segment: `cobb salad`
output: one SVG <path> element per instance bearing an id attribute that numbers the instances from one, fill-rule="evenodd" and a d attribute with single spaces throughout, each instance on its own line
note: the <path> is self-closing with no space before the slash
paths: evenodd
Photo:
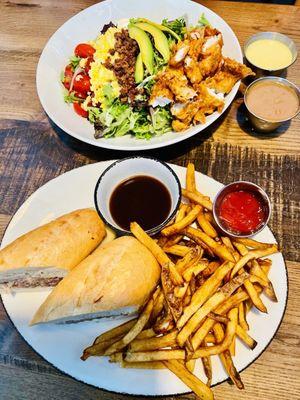
<path id="1" fill-rule="evenodd" d="M 221 32 L 211 26 L 203 14 L 195 26 L 188 26 L 183 17 L 172 21 L 165 19 L 159 24 L 144 18 L 137 18 L 104 25 L 98 37 L 94 40 L 79 44 L 75 47 L 73 55 L 62 73 L 61 80 L 64 87 L 64 101 L 73 105 L 74 111 L 91 122 L 95 129 L 95 138 L 110 138 L 130 134 L 140 139 L 149 139 L 155 135 L 161 135 L 172 130 L 180 132 L 195 124 L 204 123 L 207 115 L 221 111 L 224 105 L 224 96 L 229 93 L 237 81 L 253 73 L 248 67 L 222 55 L 223 40 Z"/>

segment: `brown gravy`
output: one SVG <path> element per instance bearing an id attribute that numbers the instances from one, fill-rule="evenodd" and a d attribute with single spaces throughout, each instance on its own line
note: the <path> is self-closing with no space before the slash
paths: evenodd
<path id="1" fill-rule="evenodd" d="M 250 112 L 263 119 L 274 122 L 287 120 L 293 117 L 297 112 L 299 108 L 299 101 L 297 96 L 293 89 L 283 84 L 275 82 L 261 82 L 253 85 L 247 94 L 246 101 L 247 107 Z"/>
<path id="2" fill-rule="evenodd" d="M 137 175 L 139 176 L 134 176 L 120 183 L 114 190 L 110 198 L 110 205 L 109 203 L 110 212 L 115 222 L 124 230 L 130 230 L 130 222 L 138 222 L 144 230 L 149 230 L 161 224 L 169 215 L 171 208 L 171 196 L 164 184 L 152 177 L 144 175 Z"/>

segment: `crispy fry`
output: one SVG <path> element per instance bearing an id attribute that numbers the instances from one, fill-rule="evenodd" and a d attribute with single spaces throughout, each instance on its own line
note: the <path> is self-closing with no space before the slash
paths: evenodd
<path id="1" fill-rule="evenodd" d="M 157 296 L 154 303 L 150 318 L 149 323 L 151 323 L 155 321 L 160 314 L 163 309 L 164 305 L 164 295 L 162 290 L 160 290 L 157 294 Z"/>
<path id="2" fill-rule="evenodd" d="M 170 331 L 175 327 L 175 323 L 172 315 L 170 311 L 170 309 L 168 309 L 168 312 L 164 315 L 159 317 L 155 323 L 153 327 L 153 331 L 154 330 L 156 334 L 165 334 L 165 333 Z"/>
<path id="3" fill-rule="evenodd" d="M 122 368 L 139 369 L 166 369 L 167 367 L 160 361 L 140 362 L 129 362 L 122 360 L 120 364 Z"/>
<path id="4" fill-rule="evenodd" d="M 177 261 L 176 266 L 177 271 L 182 274 L 186 269 L 198 262 L 198 260 L 202 257 L 203 253 L 203 251 L 201 247 L 197 246 L 195 248 L 191 248 L 187 254 L 184 257 Z"/>
<path id="5" fill-rule="evenodd" d="M 192 277 L 197 275 L 201 272 L 206 269 L 208 265 L 208 261 L 206 260 L 201 260 L 196 264 L 191 266 L 184 271 L 183 276 L 183 277 L 186 282 L 189 282 L 192 278 Z"/>
<path id="6" fill-rule="evenodd" d="M 216 314 L 220 314 L 222 315 L 227 313 L 232 308 L 237 306 L 240 302 L 245 300 L 249 298 L 249 296 L 246 291 L 241 291 L 231 296 L 214 311 Z M 214 319 L 207 318 L 203 324 L 197 330 L 191 340 L 192 345 L 194 349 L 198 348 L 210 330 L 211 330 L 215 323 Z"/>
<path id="7" fill-rule="evenodd" d="M 253 239 L 249 238 L 235 238 L 235 242 L 240 243 L 248 247 L 256 249 L 264 249 L 271 248 L 275 245 L 274 244 L 266 243 L 259 242 Z"/>
<path id="8" fill-rule="evenodd" d="M 234 365 L 229 351 L 225 350 L 224 352 L 219 354 L 219 356 L 224 367 L 226 369 L 227 373 L 231 379 L 239 389 L 244 389 L 244 385 L 243 384 L 240 376 Z M 221 343 L 223 341 L 224 337 L 224 332 L 222 326 L 219 324 L 215 324 L 213 328 L 217 343 Z"/>
<path id="9" fill-rule="evenodd" d="M 144 339 L 136 339 L 131 342 L 128 347 L 129 352 L 147 351 L 160 349 L 165 347 L 174 346 L 176 345 L 176 342 L 177 332 L 175 331 L 167 334 L 163 336 L 156 337 Z"/>
<path id="10" fill-rule="evenodd" d="M 211 359 L 208 355 L 208 357 L 202 357 L 201 359 L 203 366 L 204 372 L 207 378 L 207 380 L 206 384 L 209 388 L 211 386 L 212 378 L 212 370 Z"/>
<path id="11" fill-rule="evenodd" d="M 199 308 L 197 312 L 192 316 L 184 326 L 177 336 L 177 340 L 178 344 L 182 347 L 188 338 L 197 328 L 201 322 L 208 314 L 210 312 L 214 310 L 240 286 L 242 285 L 245 280 L 249 276 L 246 272 L 244 275 L 240 275 L 231 281 L 226 284 L 217 292 L 206 301 L 203 306 Z"/>
<path id="12" fill-rule="evenodd" d="M 206 385 L 199 379 L 185 368 L 185 366 L 178 361 L 174 360 L 164 361 L 164 364 L 180 379 L 194 392 L 199 400 L 213 400 L 214 396 L 210 388 Z"/>
<path id="13" fill-rule="evenodd" d="M 249 326 L 246 320 L 244 305 L 244 303 L 242 302 L 238 305 L 239 315 L 239 324 L 243 329 L 247 331 L 249 330 Z"/>
<path id="14" fill-rule="evenodd" d="M 183 313 L 181 317 L 177 323 L 177 328 L 182 328 L 188 320 L 204 303 L 209 297 L 211 295 L 215 292 L 220 285 L 224 277 L 233 267 L 232 263 L 225 262 L 221 265 L 211 277 L 207 279 L 207 281 L 196 291 L 192 297 L 190 305 L 184 309 Z"/>
<path id="15" fill-rule="evenodd" d="M 218 235 L 217 231 L 215 229 L 212 225 L 206 218 L 203 210 L 200 210 L 200 211 L 197 217 L 197 221 L 202 230 L 209 236 L 212 238 L 216 238 Z"/>
<path id="16" fill-rule="evenodd" d="M 208 347 L 198 348 L 194 353 L 192 357 L 193 358 L 200 358 L 221 353 L 228 349 L 236 333 L 237 324 L 238 320 L 238 310 L 239 309 L 235 308 L 231 310 L 230 311 L 228 315 L 230 320 L 227 325 L 226 330 L 225 336 L 223 342 L 217 345 Z"/>
<path id="17" fill-rule="evenodd" d="M 202 274 L 205 278 L 208 277 L 214 273 L 221 264 L 219 261 L 211 261 L 210 263 L 209 261 L 208 267 L 204 270 Z"/>
<path id="18" fill-rule="evenodd" d="M 192 359 L 188 361 L 185 364 L 185 366 L 189 372 L 193 373 L 195 366 L 196 362 L 197 361 Z"/>
<path id="19" fill-rule="evenodd" d="M 198 215 L 202 208 L 198 205 L 196 205 L 183 219 L 165 228 L 161 231 L 162 235 L 167 236 L 173 235 L 180 232 L 185 228 L 195 221 Z"/>
<path id="20" fill-rule="evenodd" d="M 188 191 L 194 192 L 196 191 L 195 172 L 195 168 L 194 164 L 189 162 L 187 166 L 186 173 L 186 187 Z"/>
<path id="21" fill-rule="evenodd" d="M 169 237 L 167 237 L 167 240 L 162 247 L 166 247 L 167 248 L 177 244 L 182 241 L 184 235 L 176 234 Z"/>
<path id="22" fill-rule="evenodd" d="M 152 329 L 154 328 L 148 328 L 150 329 L 146 329 L 142 331 L 139 335 L 137 335 L 136 339 L 142 339 L 151 338 L 155 336 L 156 336 L 156 332 Z"/>
<path id="23" fill-rule="evenodd" d="M 168 349 L 166 350 L 159 350 L 143 352 L 133 352 L 135 353 L 127 352 L 124 359 L 124 360 L 128 362 L 136 362 L 157 361 L 169 360 L 173 359 L 180 360 L 185 360 L 186 355 L 185 354 L 185 350 L 178 350 Z"/>
<path id="24" fill-rule="evenodd" d="M 244 267 L 249 261 L 253 259 L 262 257 L 278 252 L 278 250 L 277 245 L 272 245 L 272 247 L 269 247 L 265 249 L 257 250 L 252 250 L 250 251 L 239 260 L 236 264 L 231 273 L 231 277 L 234 277 L 240 269 Z"/>
<path id="25" fill-rule="evenodd" d="M 99 356 L 104 355 L 107 348 L 108 348 L 114 343 L 121 339 L 123 335 L 119 335 L 105 341 L 102 341 L 86 348 L 83 352 L 83 353 L 80 359 L 84 361 L 91 356 Z"/>
<path id="26" fill-rule="evenodd" d="M 136 222 L 134 222 L 130 224 L 130 229 L 133 235 L 143 244 L 147 247 L 157 260 L 158 262 L 161 266 L 165 264 L 172 263 L 168 256 L 165 253 L 162 249 Z"/>
<path id="27" fill-rule="evenodd" d="M 164 247 L 163 250 L 167 253 L 182 257 L 183 257 L 189 253 L 191 249 L 192 248 L 182 245 L 177 244 L 170 247 Z"/>
<path id="28" fill-rule="evenodd" d="M 257 343 L 247 332 L 247 331 L 243 329 L 240 325 L 239 326 L 238 324 L 236 333 L 239 338 L 251 349 L 253 350 L 256 347 Z"/>
<path id="29" fill-rule="evenodd" d="M 182 277 L 180 273 L 177 270 L 174 264 L 172 262 L 165 265 L 169 268 L 170 276 L 170 277 L 172 281 L 175 286 L 179 286 L 183 285 L 184 282 Z"/>
<path id="30" fill-rule="evenodd" d="M 118 352 L 113 354 L 109 356 L 109 362 L 115 363 L 119 363 L 123 361 L 123 354 L 122 352 Z"/>
<path id="31" fill-rule="evenodd" d="M 250 280 L 248 279 L 244 282 L 244 286 L 251 299 L 253 303 L 257 309 L 264 313 L 267 313 L 267 309 L 266 307 L 259 296 L 258 292 L 256 291 L 254 286 Z M 239 274 L 243 269 L 242 269 L 237 273 Z"/>
<path id="32" fill-rule="evenodd" d="M 102 334 L 95 339 L 94 344 L 98 344 L 98 343 L 111 340 L 113 338 L 118 337 L 124 335 L 129 332 L 129 331 L 135 324 L 137 320 L 137 318 L 135 318 L 118 326 Z"/>
<path id="33" fill-rule="evenodd" d="M 183 286 L 178 287 L 180 286 L 175 287 L 174 292 L 175 297 L 179 298 L 183 298 L 185 295 L 189 285 L 188 282 L 184 282 Z"/>
<path id="34" fill-rule="evenodd" d="M 259 264 L 257 260 L 252 260 L 251 265 L 251 273 L 262 279 L 264 279 L 265 282 L 267 282 L 267 285 L 264 290 L 266 294 L 272 301 L 277 302 L 277 297 L 272 283 L 269 279 L 267 275 L 263 270 Z"/>
<path id="35" fill-rule="evenodd" d="M 201 194 L 189 191 L 185 189 L 182 189 L 182 195 L 187 198 L 191 201 L 195 203 L 200 205 L 210 211 L 212 211 L 212 203 L 210 199 L 206 196 L 201 195 Z"/>
<path id="36" fill-rule="evenodd" d="M 207 220 L 213 225 L 216 226 L 216 224 L 214 220 L 213 215 L 211 211 L 204 211 L 204 215 Z"/>
<path id="37" fill-rule="evenodd" d="M 194 240 L 198 238 L 203 242 L 211 249 L 213 253 L 220 257 L 222 260 L 227 261 L 235 262 L 235 261 L 232 255 L 225 246 L 221 245 L 218 243 L 213 239 L 204 233 L 197 229 L 190 227 L 189 227 L 183 230 L 184 234 Z"/>
<path id="38" fill-rule="evenodd" d="M 153 304 L 154 302 L 152 297 L 148 302 L 138 319 L 136 323 L 124 337 L 110 346 L 105 352 L 105 355 L 110 355 L 121 350 L 125 347 L 142 331 L 144 327 L 147 323 L 150 317 L 153 308 Z"/>
<path id="39" fill-rule="evenodd" d="M 181 203 L 180 208 L 179 206 L 179 210 L 175 218 L 175 222 L 177 222 L 181 221 L 184 217 L 189 207 L 189 205 L 184 203 Z"/>
<path id="40" fill-rule="evenodd" d="M 234 357 L 236 352 L 236 336 L 234 336 L 232 341 L 229 347 L 229 350 L 231 357 Z"/>

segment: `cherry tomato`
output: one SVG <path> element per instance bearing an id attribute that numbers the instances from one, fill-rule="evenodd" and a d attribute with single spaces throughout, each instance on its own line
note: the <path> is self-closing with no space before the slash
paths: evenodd
<path id="1" fill-rule="evenodd" d="M 73 75 L 73 68 L 70 64 L 66 66 L 64 74 L 64 79 L 63 83 L 66 89 L 70 90 L 70 85 Z"/>
<path id="2" fill-rule="evenodd" d="M 78 74 L 75 79 L 73 85 L 73 89 L 77 92 L 83 93 L 87 93 L 90 89 L 90 79 L 87 75 L 79 74 Z"/>
<path id="3" fill-rule="evenodd" d="M 86 73 L 88 74 L 88 73 L 90 69 L 90 65 L 93 61 L 93 58 L 92 57 L 88 57 L 87 60 L 85 67 L 85 69 L 84 67 Z"/>
<path id="4" fill-rule="evenodd" d="M 87 95 L 86 93 L 79 92 L 75 92 L 75 97 L 82 99 L 86 99 Z"/>
<path id="5" fill-rule="evenodd" d="M 88 116 L 88 112 L 83 109 L 79 103 L 73 103 L 73 107 L 76 113 L 81 116 L 85 118 L 89 117 Z"/>
<path id="6" fill-rule="evenodd" d="M 95 51 L 95 50 L 91 45 L 83 43 L 77 45 L 74 52 L 77 57 L 85 58 L 90 57 L 92 57 Z"/>

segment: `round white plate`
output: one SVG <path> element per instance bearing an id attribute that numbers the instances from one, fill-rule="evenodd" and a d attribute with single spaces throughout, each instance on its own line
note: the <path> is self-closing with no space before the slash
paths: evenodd
<path id="1" fill-rule="evenodd" d="M 137 139 L 129 135 L 118 138 L 104 139 L 94 139 L 94 127 L 85 119 L 79 116 L 74 112 L 73 107 L 63 102 L 62 86 L 60 82 L 60 76 L 75 48 L 78 43 L 94 39 L 99 33 L 103 25 L 111 21 L 116 22 L 122 18 L 143 17 L 159 22 L 164 18 L 173 19 L 186 15 L 190 26 L 196 23 L 203 12 L 211 24 L 222 32 L 224 41 L 223 54 L 240 62 L 243 60 L 242 53 L 238 40 L 233 31 L 223 19 L 206 7 L 188 0 L 153 0 L 149 1 L 133 0 L 106 0 L 82 11 L 70 19 L 59 28 L 50 39 L 46 45 L 39 60 L 36 79 L 37 83 L 37 90 L 42 106 L 48 115 L 59 127 L 72 136 L 84 142 L 103 148 L 122 150 L 144 150 L 162 147 L 176 143 L 188 138 L 203 130 L 222 115 L 216 112 L 208 116 L 205 124 L 194 126 L 181 133 L 172 132 L 147 140 Z M 226 97 L 223 113 L 232 102 L 238 90 L 239 84 L 238 82 Z"/>
<path id="2" fill-rule="evenodd" d="M 79 359 L 83 349 L 92 343 L 97 335 L 123 322 L 126 318 L 94 320 L 75 324 L 56 325 L 52 324 L 29 327 L 29 322 L 38 308 L 51 290 L 13 294 L 6 294 L 2 296 L 3 303 L 14 325 L 27 342 L 43 357 L 60 370 L 80 381 L 111 391 L 140 395 L 168 395 L 190 391 L 177 377 L 167 370 L 145 370 L 121 369 L 118 365 L 109 363 L 107 359 L 92 357 L 84 362 Z M 60 215 L 79 208 L 93 206 L 93 193 L 95 185 L 99 176 L 113 161 L 108 161 L 84 166 L 66 173 L 50 181 L 35 192 L 19 209 L 9 224 L 2 242 L 2 247 L 26 232 Z M 250 312 L 248 320 L 251 328 L 249 333 L 258 343 L 257 347 L 252 351 L 245 347 L 241 342 L 237 341 L 237 356 L 233 359 L 238 370 L 242 370 L 252 363 L 263 351 L 273 338 L 279 326 L 284 313 L 287 297 L 287 274 L 282 254 L 276 254 L 271 256 L 273 264 L 270 274 L 279 302 L 274 304 L 264 296 L 263 300 L 268 309 L 268 315 L 257 312 Z M 196 173 L 197 183 L 205 193 L 213 198 L 223 185 L 204 174 Z M 212 358 L 213 364 L 213 385 L 224 381 L 227 377 L 217 356 Z M 275 241 L 274 237 L 268 227 L 256 237 L 262 241 L 271 242 Z M 185 181 L 185 168 L 171 165 L 183 185 Z M 204 379 L 203 371 L 199 362 L 197 375 Z"/>

